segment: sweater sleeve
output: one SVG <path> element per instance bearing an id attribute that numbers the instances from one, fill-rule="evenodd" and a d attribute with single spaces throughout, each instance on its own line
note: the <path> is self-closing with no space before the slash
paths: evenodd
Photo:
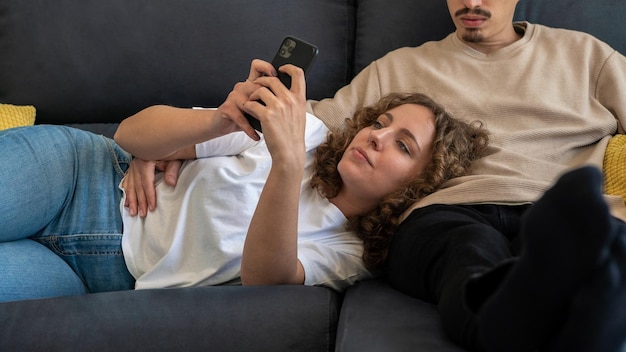
<path id="1" fill-rule="evenodd" d="M 607 59 L 599 74 L 597 88 L 595 93 L 596 97 L 600 103 L 612 112 L 618 121 L 618 132 L 622 134 L 626 133 L 626 57 L 615 50 Z"/>

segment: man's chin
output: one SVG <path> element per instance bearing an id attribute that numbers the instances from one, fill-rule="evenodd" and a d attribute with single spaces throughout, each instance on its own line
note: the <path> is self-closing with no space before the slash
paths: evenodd
<path id="1" fill-rule="evenodd" d="M 483 41 L 484 37 L 480 31 L 478 30 L 471 29 L 467 29 L 462 34 L 461 39 L 466 42 L 473 43 L 479 43 Z"/>

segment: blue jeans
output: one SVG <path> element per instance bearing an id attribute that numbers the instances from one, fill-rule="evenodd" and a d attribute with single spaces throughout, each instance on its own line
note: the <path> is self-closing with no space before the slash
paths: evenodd
<path id="1" fill-rule="evenodd" d="M 120 212 L 121 191 L 118 187 L 132 157 L 107 138 L 70 127 L 42 125 L 0 131 L 0 257 L 0 301 L 14 300 L 130 289 L 134 288 L 134 279 L 126 268 L 121 247 L 122 223 Z"/>

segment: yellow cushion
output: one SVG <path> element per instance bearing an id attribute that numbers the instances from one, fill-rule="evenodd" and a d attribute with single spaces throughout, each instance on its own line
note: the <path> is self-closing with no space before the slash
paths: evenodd
<path id="1" fill-rule="evenodd" d="M 0 104 L 0 130 L 2 130 L 14 127 L 33 125 L 35 121 L 36 110 L 35 107 L 29 105 L 27 106 L 20 106 L 8 104 Z"/>
<path id="2" fill-rule="evenodd" d="M 615 135 L 609 142 L 605 154 L 603 163 L 604 183 L 604 193 L 614 195 L 621 195 L 626 204 L 626 135 Z"/>

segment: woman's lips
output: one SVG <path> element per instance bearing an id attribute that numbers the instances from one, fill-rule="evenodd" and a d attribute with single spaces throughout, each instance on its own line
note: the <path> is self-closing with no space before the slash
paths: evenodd
<path id="1" fill-rule="evenodd" d="M 355 147 L 353 151 L 357 158 L 358 158 L 366 162 L 371 165 L 372 165 L 371 161 L 366 151 L 359 147 Z"/>

